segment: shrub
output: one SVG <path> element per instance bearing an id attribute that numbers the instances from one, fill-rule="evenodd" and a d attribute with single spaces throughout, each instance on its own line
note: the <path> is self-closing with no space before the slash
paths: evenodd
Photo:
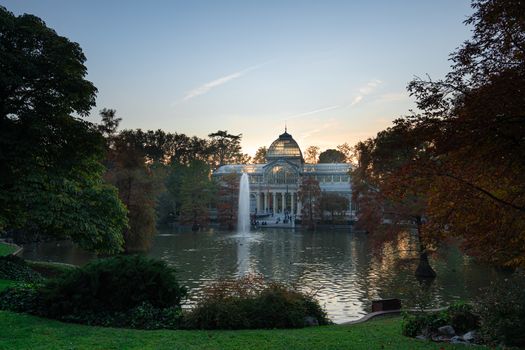
<path id="1" fill-rule="evenodd" d="M 11 255 L 6 256 L 0 256 L 0 279 L 4 279 L 17 281 L 31 283 L 41 282 L 43 280 L 41 275 L 33 270 L 30 266 L 28 266 L 24 259 Z"/>
<path id="2" fill-rule="evenodd" d="M 0 310 L 7 310 L 17 312 L 24 312 L 38 315 L 42 313 L 39 307 L 38 292 L 34 285 L 20 285 L 6 289 L 0 293 Z"/>
<path id="3" fill-rule="evenodd" d="M 163 262 L 150 259 L 140 256 L 122 256 L 95 261 L 82 268 L 65 271 L 61 277 L 46 282 L 42 285 L 23 285 L 8 289 L 0 293 L 0 309 L 18 312 L 24 312 L 65 321 L 91 325 L 148 329 L 168 328 L 172 329 L 179 328 L 182 319 L 181 300 L 186 295 L 186 290 L 178 285 L 174 275 L 174 271 Z"/>
<path id="4" fill-rule="evenodd" d="M 438 328 L 448 324 L 448 319 L 444 313 L 431 313 L 419 312 L 417 313 L 403 313 L 402 330 L 402 334 L 409 337 L 414 337 L 420 334 L 428 333 L 429 334 L 437 331 Z"/>
<path id="5" fill-rule="evenodd" d="M 210 329 L 235 329 L 274 328 L 292 328 L 305 327 L 305 317 L 314 317 L 320 325 L 329 323 L 326 314 L 315 299 L 311 296 L 297 291 L 278 283 L 268 283 L 260 276 L 250 275 L 237 280 L 228 280 L 220 281 L 206 288 L 200 301 L 187 315 L 185 320 L 187 328 Z"/>
<path id="6" fill-rule="evenodd" d="M 119 327 L 154 330 L 153 329 L 179 329 L 182 321 L 182 312 L 180 307 L 156 308 L 146 302 L 130 310 L 118 312 L 89 312 L 73 315 L 67 315 L 60 318 L 62 321 L 85 324 L 92 326 Z"/>
<path id="7" fill-rule="evenodd" d="M 468 331 L 474 330 L 479 328 L 479 317 L 474 314 L 472 305 L 462 302 L 457 302 L 441 312 L 431 312 L 403 313 L 402 334 L 410 337 L 414 337 L 420 334 L 427 334 L 436 333 L 439 327 L 446 325 L 451 325 L 457 333 L 464 333 Z"/>
<path id="8" fill-rule="evenodd" d="M 522 276 L 514 276 L 514 278 L 508 279 L 501 283 L 492 283 L 490 287 L 483 290 L 479 299 L 475 310 L 480 317 L 480 329 L 482 337 L 487 343 L 498 344 L 502 343 L 509 346 L 525 346 L 525 282 Z"/>
<path id="9" fill-rule="evenodd" d="M 446 312 L 449 323 L 454 329 L 458 333 L 464 333 L 469 331 L 479 329 L 479 316 L 474 313 L 472 305 L 461 301 L 455 303 L 448 308 Z"/>
<path id="10" fill-rule="evenodd" d="M 43 306 L 51 317 L 57 317 L 69 315 L 80 315 L 84 313 L 97 313 L 127 311 L 136 307 L 146 302 L 159 309 L 179 306 L 182 299 L 186 294 L 186 289 L 178 285 L 174 272 L 165 262 L 151 259 L 138 255 L 131 256 L 120 256 L 93 261 L 82 268 L 69 271 L 57 278 L 48 280 L 40 290 Z"/>

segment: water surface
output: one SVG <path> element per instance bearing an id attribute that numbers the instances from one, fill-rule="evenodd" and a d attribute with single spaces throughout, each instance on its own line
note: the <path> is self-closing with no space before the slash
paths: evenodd
<path id="1" fill-rule="evenodd" d="M 199 232 L 165 230 L 156 236 L 153 246 L 148 256 L 163 259 L 176 268 L 179 280 L 190 289 L 188 306 L 195 302 L 203 286 L 221 278 L 232 278 L 251 273 L 261 274 L 271 279 L 295 285 L 302 290 L 315 293 L 316 297 L 325 308 L 333 322 L 342 322 L 356 319 L 370 311 L 371 299 L 400 297 L 405 305 L 424 304 L 434 307 L 444 306 L 458 299 L 470 299 L 479 293 L 479 288 L 487 286 L 492 281 L 497 281 L 506 276 L 489 267 L 478 264 L 452 247 L 441 249 L 430 260 L 438 276 L 430 285 L 419 282 L 413 275 L 417 263 L 413 239 L 408 235 L 394 242 L 379 244 L 368 237 L 365 233 L 346 230 L 322 230 L 315 232 L 306 232 L 298 230 L 267 229 L 248 234 L 227 233 L 211 229 Z M 58 261 L 77 264 L 85 263 L 93 257 L 68 243 L 60 242 L 25 246 L 25 258 Z"/>

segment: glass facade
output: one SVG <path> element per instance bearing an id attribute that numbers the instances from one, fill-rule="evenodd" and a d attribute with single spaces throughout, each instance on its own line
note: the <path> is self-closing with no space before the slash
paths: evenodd
<path id="1" fill-rule="evenodd" d="M 265 175 L 264 182 L 270 184 L 297 184 L 299 177 L 297 171 L 288 165 L 276 165 L 265 171 Z"/>

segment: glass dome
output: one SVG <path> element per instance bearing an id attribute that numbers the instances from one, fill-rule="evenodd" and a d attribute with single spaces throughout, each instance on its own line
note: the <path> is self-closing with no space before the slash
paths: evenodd
<path id="1" fill-rule="evenodd" d="M 300 149 L 297 143 L 290 134 L 285 131 L 285 133 L 281 134 L 278 139 L 273 142 L 270 146 L 267 152 L 266 157 L 268 161 L 275 159 L 282 158 L 293 158 L 302 160 L 302 154 Z"/>

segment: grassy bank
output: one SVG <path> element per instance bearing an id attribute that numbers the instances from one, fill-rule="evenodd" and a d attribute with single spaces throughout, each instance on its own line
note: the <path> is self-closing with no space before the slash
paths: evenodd
<path id="1" fill-rule="evenodd" d="M 15 252 L 16 248 L 14 246 L 0 242 L 0 256 L 2 256 L 10 254 L 14 252 Z"/>
<path id="2" fill-rule="evenodd" d="M 207 331 L 175 331 L 167 330 L 149 331 L 95 327 L 65 323 L 24 314 L 0 311 L 0 349 L 169 349 L 283 349 L 287 350 L 304 349 L 368 349 L 466 349 L 466 346 L 431 343 L 401 336 L 401 317 L 380 318 L 365 323 L 346 326 L 339 325 L 286 330 Z M 0 280 L 0 290 L 16 284 L 12 281 Z M 476 347 L 476 349 L 489 349 L 482 347 Z"/>
<path id="3" fill-rule="evenodd" d="M 105 328 L 68 324 L 10 312 L 0 312 L 0 349 L 7 349 L 287 349 L 437 349 L 462 349 L 467 347 L 460 345 L 448 345 L 425 342 L 401 336 L 399 317 L 379 319 L 361 324 L 348 326 L 329 326 L 290 330 L 205 331 L 147 331 Z M 482 347 L 476 347 L 476 349 L 489 349 Z"/>

